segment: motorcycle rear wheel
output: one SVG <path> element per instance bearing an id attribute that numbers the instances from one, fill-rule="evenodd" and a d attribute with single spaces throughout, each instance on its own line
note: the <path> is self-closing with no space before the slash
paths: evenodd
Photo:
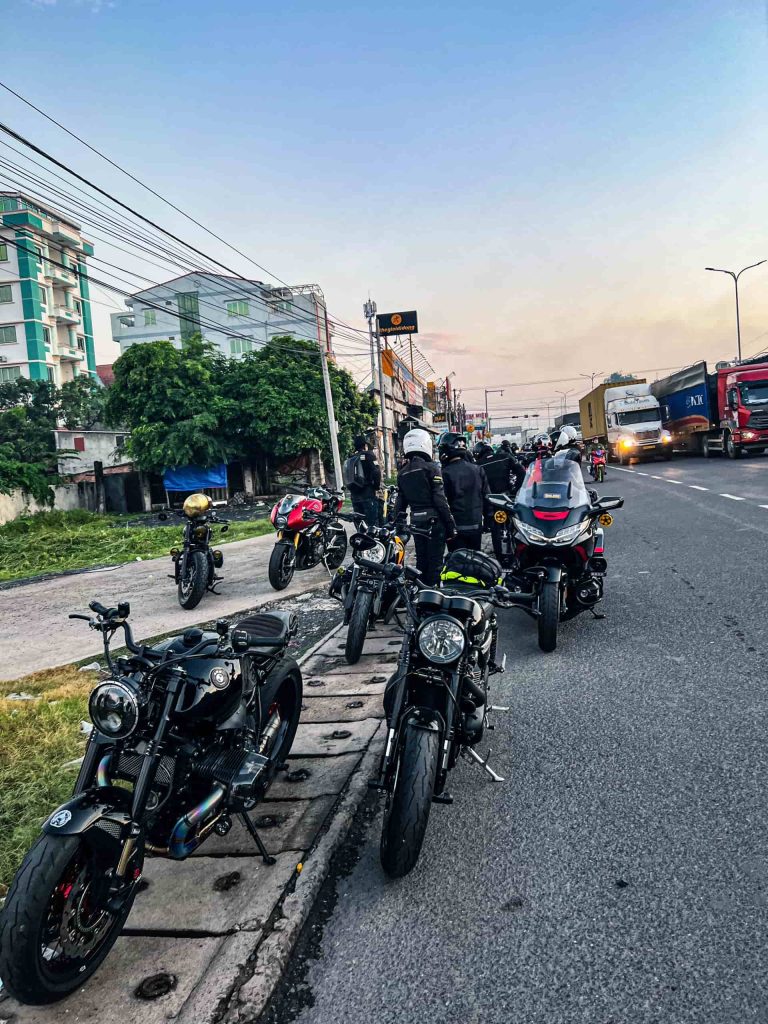
<path id="1" fill-rule="evenodd" d="M 193 551 L 188 555 L 185 576 L 178 582 L 178 600 L 181 607 L 186 610 L 191 610 L 199 604 L 207 589 L 209 574 L 209 567 L 205 553 L 201 551 Z"/>
<path id="2" fill-rule="evenodd" d="M 393 878 L 403 877 L 411 871 L 418 861 L 425 835 L 432 803 L 440 750 L 440 737 L 438 732 L 407 724 L 400 754 L 400 761 L 394 790 L 385 813 L 380 846 L 380 860 L 385 873 Z"/>
<path id="3" fill-rule="evenodd" d="M 538 643 L 541 650 L 548 653 L 553 652 L 557 645 L 557 637 L 560 614 L 560 595 L 559 584 L 552 582 L 547 582 L 543 584 L 539 599 L 539 616 L 537 620 L 538 630 Z"/>
<path id="4" fill-rule="evenodd" d="M 345 658 L 349 664 L 354 664 L 359 661 L 362 654 L 373 603 L 374 595 L 372 591 L 368 590 L 358 589 L 353 605 L 345 645 Z"/>
<path id="5" fill-rule="evenodd" d="M 54 1003 L 75 991 L 97 970 L 118 938 L 135 898 L 135 886 L 118 912 L 89 905 L 88 894 L 96 875 L 104 872 L 104 864 L 98 864 L 81 836 L 54 836 L 43 834 L 27 854 L 10 888 L 0 920 L 0 974 L 8 991 L 21 1002 L 30 1005 L 42 1005 Z M 129 865 L 131 878 L 141 871 L 144 855 L 138 851 Z"/>
<path id="6" fill-rule="evenodd" d="M 346 532 L 340 525 L 336 528 L 332 526 L 329 530 L 329 536 L 334 547 L 327 547 L 325 558 L 326 564 L 329 570 L 334 571 L 342 564 L 346 555 L 348 543 Z"/>
<path id="7" fill-rule="evenodd" d="M 605 474 L 605 467 L 601 465 L 596 468 L 596 481 L 600 483 L 604 482 Z"/>
<path id="8" fill-rule="evenodd" d="M 279 591 L 285 589 L 290 583 L 294 574 L 296 561 L 294 547 L 286 543 L 280 542 L 275 545 L 270 556 L 268 571 L 268 576 L 270 584 L 274 589 Z"/>

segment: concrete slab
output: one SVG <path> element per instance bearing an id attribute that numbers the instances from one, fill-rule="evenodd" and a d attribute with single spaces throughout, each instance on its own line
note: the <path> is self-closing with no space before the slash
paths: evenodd
<path id="1" fill-rule="evenodd" d="M 270 853 L 274 855 L 285 850 L 301 851 L 309 848 L 335 802 L 334 795 L 319 796 L 313 800 L 275 801 L 260 804 L 252 814 L 251 819 L 255 822 Z M 211 835 L 193 856 L 208 856 L 259 857 L 258 850 L 242 822 L 237 818 L 228 834 L 222 837 Z M 221 872 L 226 870 L 226 862 L 222 861 Z"/>
<path id="2" fill-rule="evenodd" d="M 304 691 L 305 697 L 310 698 L 314 696 L 346 696 L 351 697 L 363 695 L 383 694 L 387 682 L 394 670 L 395 665 L 378 668 L 374 671 L 361 672 L 358 667 L 358 672 L 304 676 Z"/>
<path id="3" fill-rule="evenodd" d="M 126 931 L 161 934 L 178 933 L 196 933 L 220 935 L 242 930 L 255 931 L 262 927 L 294 871 L 299 858 L 296 852 L 285 852 L 278 855 L 276 865 L 266 866 L 258 858 L 221 858 L 199 856 L 179 863 L 158 858 L 146 861 L 144 876 L 150 887 L 139 895 L 127 923 Z M 228 875 L 232 883 L 228 889 L 225 882 Z"/>
<path id="4" fill-rule="evenodd" d="M 389 656 L 363 654 L 359 662 L 352 665 L 348 664 L 345 658 L 337 655 L 327 656 L 318 652 L 302 665 L 302 672 L 305 680 L 318 677 L 322 678 L 329 674 L 340 675 L 352 675 L 361 673 L 370 674 L 387 670 L 397 662 L 397 652 Z"/>
<path id="5" fill-rule="evenodd" d="M 334 758 L 289 758 L 289 772 L 279 774 L 269 791 L 269 798 L 260 805 L 264 813 L 268 813 L 268 808 L 276 801 L 314 798 L 321 795 L 336 795 L 341 792 L 350 776 L 360 762 L 360 753 L 342 755 Z M 299 778 L 294 782 L 290 781 L 293 772 L 309 772 L 307 779 Z"/>
<path id="6" fill-rule="evenodd" d="M 222 1019 L 222 1010 L 244 967 L 254 952 L 259 939 L 256 933 L 242 932 L 224 938 L 215 957 L 202 977 L 176 1019 L 178 1024 L 218 1024 Z"/>
<path id="7" fill-rule="evenodd" d="M 291 758 L 303 757 L 333 756 L 365 750 L 379 723 L 379 719 L 366 719 L 361 721 L 353 721 L 341 723 L 300 723 L 291 750 Z"/>
<path id="8" fill-rule="evenodd" d="M 315 690 L 305 691 L 302 708 L 301 719 L 302 723 L 359 721 L 368 718 L 382 717 L 384 713 L 381 695 L 369 693 L 369 687 L 363 695 L 357 697 L 341 696 L 335 697 L 315 696 Z"/>
<path id="9" fill-rule="evenodd" d="M 177 1015 L 225 941 L 222 937 L 196 939 L 148 936 L 124 936 L 118 941 L 101 968 L 83 988 L 61 1003 L 39 1007 L 21 1006 L 11 999 L 4 1001 L 0 1007 L 0 1018 L 19 1024 L 60 1024 L 69 1020 L 75 1024 L 103 1024 L 107 1021 L 118 1021 L 122 1024 L 164 1024 L 168 1019 Z M 167 973 L 176 977 L 175 988 L 154 1000 L 137 999 L 134 993 L 144 979 L 162 973 Z"/>
<path id="10" fill-rule="evenodd" d="M 366 638 L 363 650 L 363 656 L 390 655 L 398 656 L 402 643 L 402 638 L 390 637 L 381 638 L 369 634 Z M 327 650 L 322 649 L 316 653 L 318 657 L 337 657 L 344 652 L 345 640 L 343 636 L 339 642 L 331 644 Z"/>

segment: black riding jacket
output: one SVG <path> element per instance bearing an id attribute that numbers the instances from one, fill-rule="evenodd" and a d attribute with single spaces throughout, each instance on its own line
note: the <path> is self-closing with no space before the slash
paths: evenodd
<path id="1" fill-rule="evenodd" d="M 354 484 L 349 485 L 350 494 L 353 499 L 369 499 L 375 497 L 381 482 L 381 473 L 378 461 L 374 453 L 370 451 L 361 451 L 353 453 L 363 459 L 363 468 L 366 478 L 366 484 L 362 486 Z"/>
<path id="2" fill-rule="evenodd" d="M 400 470 L 398 474 L 398 496 L 395 508 L 395 519 L 404 515 L 410 507 L 411 513 L 411 521 L 413 525 L 427 525 L 430 518 L 439 518 L 447 534 L 452 535 L 456 528 L 445 493 L 441 467 L 436 463 L 419 454 L 414 454 Z"/>
<path id="3" fill-rule="evenodd" d="M 525 476 L 525 468 L 512 456 L 501 454 L 495 454 L 479 463 L 485 472 L 488 482 L 490 493 L 501 493 L 508 492 L 512 487 L 519 488 Z"/>
<path id="4" fill-rule="evenodd" d="M 484 468 L 463 458 L 457 458 L 443 465 L 443 476 L 447 500 L 459 531 L 477 529 L 482 526 L 485 501 L 489 487 Z"/>

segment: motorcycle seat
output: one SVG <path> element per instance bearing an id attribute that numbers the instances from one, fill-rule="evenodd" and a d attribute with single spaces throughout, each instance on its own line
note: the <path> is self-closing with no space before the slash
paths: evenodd
<path id="1" fill-rule="evenodd" d="M 296 613 L 285 611 L 271 611 L 273 612 L 257 613 L 247 617 L 234 624 L 231 630 L 231 637 L 234 648 L 240 651 L 251 650 L 255 648 L 279 648 L 285 646 L 290 638 L 296 632 L 297 618 Z"/>

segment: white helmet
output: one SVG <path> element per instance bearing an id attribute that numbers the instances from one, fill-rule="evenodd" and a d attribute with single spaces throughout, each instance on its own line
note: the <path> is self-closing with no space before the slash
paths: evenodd
<path id="1" fill-rule="evenodd" d="M 564 425 L 561 430 L 556 443 L 555 450 L 565 448 L 573 444 L 577 441 L 578 437 L 576 429 L 571 425 Z"/>
<path id="2" fill-rule="evenodd" d="M 433 445 L 431 435 L 425 429 L 419 428 L 415 428 L 406 433 L 403 440 L 403 451 L 406 455 L 414 453 L 419 453 L 425 455 L 428 459 L 432 459 L 433 455 Z"/>

